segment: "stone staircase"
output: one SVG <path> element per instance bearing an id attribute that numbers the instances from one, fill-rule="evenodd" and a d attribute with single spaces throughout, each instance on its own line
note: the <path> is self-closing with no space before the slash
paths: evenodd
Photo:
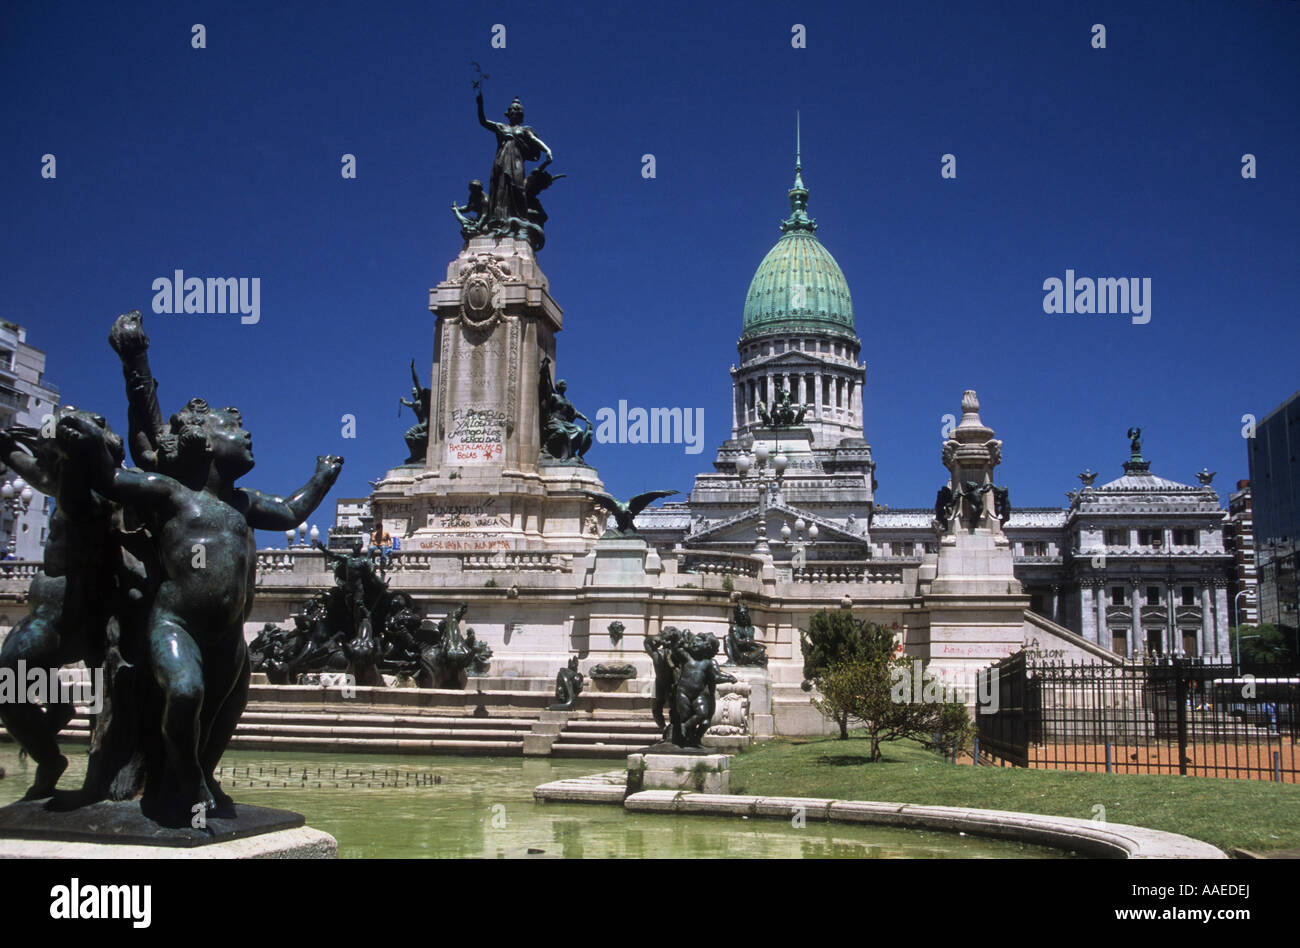
<path id="1" fill-rule="evenodd" d="M 338 687 L 314 685 L 287 686 L 252 684 L 248 703 L 231 743 L 232 749 L 316 752 L 522 756 L 528 739 L 531 754 L 616 759 L 656 741 L 660 735 L 649 713 L 650 698 L 627 693 L 581 694 L 574 712 L 546 712 L 553 695 L 539 690 L 510 691 L 497 687 L 460 691 L 422 689 L 353 687 L 346 693 Z M 74 744 L 89 742 L 89 715 L 79 712 L 61 734 L 61 741 Z M 0 738 L 10 739 L 2 729 Z"/>
<path id="2" fill-rule="evenodd" d="M 613 711 L 599 711 L 588 717 L 576 716 L 569 719 L 550 750 L 554 757 L 615 759 L 620 758 L 658 742 L 662 734 L 648 712 L 637 714 Z"/>

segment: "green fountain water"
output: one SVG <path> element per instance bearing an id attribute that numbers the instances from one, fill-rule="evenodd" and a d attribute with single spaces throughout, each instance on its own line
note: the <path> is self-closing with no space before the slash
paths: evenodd
<path id="1" fill-rule="evenodd" d="M 615 761 L 245 752 L 229 752 L 222 763 L 222 785 L 237 801 L 299 811 L 311 826 L 334 835 L 342 858 L 516 858 L 646 857 L 889 858 L 1049 858 L 1069 855 L 1053 849 L 948 833 L 808 822 L 800 829 L 790 821 L 628 813 L 618 806 L 534 802 L 532 789 L 541 783 L 615 768 Z M 15 745 L 0 745 L 0 765 L 9 775 L 0 782 L 0 806 L 19 799 L 31 781 L 31 763 L 20 763 Z M 69 747 L 71 765 L 61 785 L 75 788 L 84 772 L 84 748 Z"/>

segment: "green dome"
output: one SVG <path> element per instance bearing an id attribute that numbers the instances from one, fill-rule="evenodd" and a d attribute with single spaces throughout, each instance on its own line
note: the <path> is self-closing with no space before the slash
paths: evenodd
<path id="1" fill-rule="evenodd" d="M 843 273 L 833 257 L 815 237 L 816 223 L 806 213 L 808 191 L 804 188 L 797 163 L 795 185 L 789 193 L 792 215 L 781 224 L 784 235 L 763 259 L 751 282 L 744 306 L 742 339 L 773 332 L 832 332 L 838 335 L 856 336 L 850 290 Z M 802 305 L 797 297 L 802 286 Z"/>

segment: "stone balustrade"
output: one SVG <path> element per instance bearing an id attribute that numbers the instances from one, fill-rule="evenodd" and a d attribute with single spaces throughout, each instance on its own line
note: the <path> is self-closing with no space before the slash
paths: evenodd
<path id="1" fill-rule="evenodd" d="M 498 570 L 532 572 L 559 572 L 572 571 L 572 558 L 561 554 L 548 553 L 499 551 L 491 554 L 459 554 L 462 572 L 473 571 L 494 571 Z"/>
<path id="2" fill-rule="evenodd" d="M 904 571 L 909 565 L 914 568 L 920 561 L 896 560 L 888 563 L 878 563 L 854 561 L 813 561 L 798 569 L 792 571 L 793 582 L 818 583 L 900 584 L 904 581 Z"/>
<path id="3" fill-rule="evenodd" d="M 728 575 L 758 578 L 764 564 L 762 559 L 751 555 L 720 552 L 699 552 L 683 551 L 678 554 L 679 573 L 694 573 L 702 575 Z"/>
<path id="4" fill-rule="evenodd" d="M 38 561 L 14 560 L 0 561 L 0 596 L 12 599 L 24 599 L 33 579 L 42 568 L 42 562 Z"/>

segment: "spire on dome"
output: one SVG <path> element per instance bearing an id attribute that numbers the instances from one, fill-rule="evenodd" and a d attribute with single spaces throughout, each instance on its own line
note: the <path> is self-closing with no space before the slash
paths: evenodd
<path id="1" fill-rule="evenodd" d="M 781 225 L 782 232 L 802 231 L 812 234 L 817 228 L 815 220 L 809 217 L 806 212 L 809 194 L 802 181 L 800 120 L 798 110 L 796 116 L 796 159 L 794 184 L 788 195 L 792 214 Z"/>

